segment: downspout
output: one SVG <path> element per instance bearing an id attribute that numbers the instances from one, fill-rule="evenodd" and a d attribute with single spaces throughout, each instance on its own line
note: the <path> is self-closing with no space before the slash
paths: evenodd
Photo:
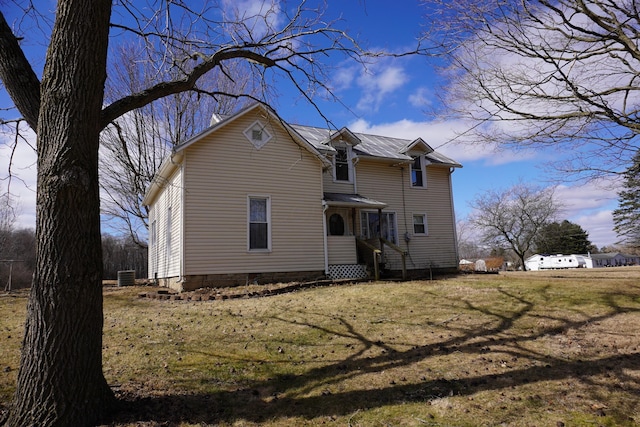
<path id="1" fill-rule="evenodd" d="M 353 181 L 353 192 L 356 194 L 358 194 L 357 188 L 356 171 L 356 165 L 357 165 L 359 161 L 359 157 L 354 157 L 352 160 Z"/>
<path id="2" fill-rule="evenodd" d="M 324 256 L 324 264 L 325 274 L 328 278 L 329 274 L 328 253 L 328 242 L 327 233 L 326 216 L 326 212 L 329 206 L 327 204 L 325 200 L 322 200 L 323 212 L 323 234 Z"/>

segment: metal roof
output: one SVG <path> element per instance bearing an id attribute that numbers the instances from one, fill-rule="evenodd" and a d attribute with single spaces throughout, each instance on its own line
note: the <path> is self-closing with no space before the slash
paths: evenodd
<path id="1" fill-rule="evenodd" d="M 362 196 L 358 194 L 329 193 L 324 193 L 324 199 L 329 206 L 356 207 L 366 207 L 380 209 L 387 207 L 387 204 L 379 201 Z"/>
<path id="2" fill-rule="evenodd" d="M 412 157 L 404 153 L 407 147 L 411 145 L 414 141 L 405 139 L 352 132 L 361 142 L 352 148 L 357 155 L 403 161 L 411 161 Z M 332 131 L 329 129 L 298 125 L 291 125 L 297 132 L 319 151 L 333 151 L 333 148 L 328 144 L 333 136 L 341 131 Z M 458 162 L 434 151 L 429 153 L 425 153 L 425 157 L 432 163 L 456 167 L 463 167 Z"/>

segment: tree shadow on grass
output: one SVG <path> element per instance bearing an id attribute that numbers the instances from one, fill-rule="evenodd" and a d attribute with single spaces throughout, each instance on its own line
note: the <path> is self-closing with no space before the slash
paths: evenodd
<path id="1" fill-rule="evenodd" d="M 224 391 L 208 394 L 174 394 L 156 397 L 120 396 L 120 408 L 112 423 L 157 423 L 161 425 L 174 425 L 186 422 L 206 424 L 231 423 L 240 420 L 257 423 L 289 417 L 301 417 L 307 419 L 319 417 L 346 416 L 364 408 L 375 408 L 387 405 L 427 401 L 444 396 L 469 396 L 482 391 L 500 390 L 538 382 L 573 379 L 615 392 L 620 392 L 620 384 L 625 384 L 624 392 L 640 396 L 640 385 L 631 373 L 640 371 L 640 352 L 635 351 L 624 354 L 608 354 L 599 358 L 562 358 L 531 350 L 527 343 L 545 337 L 562 336 L 571 330 L 626 314 L 640 312 L 638 307 L 623 307 L 617 303 L 624 296 L 629 301 L 637 301 L 637 294 L 605 296 L 609 312 L 595 316 L 582 315 L 578 321 L 562 316 L 543 316 L 552 326 L 538 328 L 528 334 L 511 331 L 515 322 L 527 315 L 540 316 L 532 313 L 535 303 L 499 288 L 501 295 L 512 300 L 517 308 L 507 314 L 475 305 L 469 301 L 464 302 L 467 308 L 493 319 L 493 325 L 470 328 L 449 328 L 458 334 L 430 345 L 415 346 L 405 351 L 398 351 L 386 343 L 369 339 L 344 318 L 339 319 L 342 329 L 334 330 L 310 323 L 303 324 L 326 333 L 354 340 L 353 352 L 347 357 L 307 371 L 300 375 L 276 375 L 266 380 L 250 382 L 231 391 Z M 419 381 L 390 381 L 383 387 L 342 391 L 338 386 L 341 382 L 367 374 L 380 374 L 386 371 L 454 353 L 461 353 L 482 358 L 497 347 L 502 358 L 527 359 L 533 363 L 500 372 L 469 373 L 463 378 L 423 378 Z M 381 350 L 379 355 L 366 357 L 364 352 L 374 348 Z M 594 382 L 597 375 L 611 378 L 610 383 Z M 274 318 L 288 324 L 302 325 L 281 317 Z M 318 386 L 326 391 L 318 393 Z"/>

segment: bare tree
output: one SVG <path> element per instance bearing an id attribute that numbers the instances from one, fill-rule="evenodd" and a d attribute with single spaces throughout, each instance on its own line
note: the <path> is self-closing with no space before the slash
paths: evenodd
<path id="1" fill-rule="evenodd" d="M 487 255 L 487 249 L 482 247 L 481 240 L 478 230 L 473 223 L 467 219 L 457 220 L 456 225 L 458 248 L 460 258 L 470 260 L 482 258 L 482 257 Z"/>
<path id="2" fill-rule="evenodd" d="M 11 234 L 16 219 L 15 208 L 12 202 L 12 198 L 10 192 L 2 192 L 1 187 L 0 188 L 0 257 L 7 251 Z"/>
<path id="3" fill-rule="evenodd" d="M 258 91 L 246 65 L 238 61 L 230 61 L 225 74 L 218 68 L 206 74 L 198 81 L 197 90 L 173 94 L 130 112 L 115 120 L 102 132 L 99 168 L 103 216 L 107 216 L 111 226 L 130 236 L 136 244 L 146 248 L 146 237 L 148 213 L 142 203 L 143 196 L 160 164 L 172 148 L 207 127 L 213 114 L 228 115 L 245 105 Z M 108 78 L 106 99 L 115 99 L 128 93 L 135 93 L 151 85 L 159 77 L 152 63 L 137 60 L 145 53 L 142 47 L 130 45 L 125 45 L 118 48 L 110 67 L 113 71 Z M 200 93 L 200 89 L 208 93 L 216 93 L 215 97 Z"/>
<path id="4" fill-rule="evenodd" d="M 259 9 L 230 14 L 222 7 L 229 2 L 176 1 L 152 3 L 142 8 L 137 2 L 102 0 L 59 0 L 56 5 L 41 81 L 20 46 L 20 39 L 30 37 L 18 28 L 13 30 L 0 12 L 0 78 L 19 112 L 37 135 L 37 261 L 30 298 L 15 396 L 7 423 L 11 426 L 93 425 L 112 411 L 114 396 L 102 373 L 102 263 L 98 166 L 100 133 L 108 125 L 129 112 L 167 96 L 189 91 L 218 95 L 217 91 L 198 88 L 199 79 L 216 69 L 225 74 L 231 61 L 244 61 L 263 88 L 259 98 L 265 102 L 274 83 L 294 85 L 302 97 L 313 103 L 316 92 L 331 93 L 326 84 L 327 58 L 336 54 L 361 62 L 366 54 L 350 36 L 339 28 L 339 23 L 325 20 L 320 9 L 310 7 L 303 1 L 295 8 L 266 0 Z M 156 65 L 158 79 L 152 85 L 112 100 L 105 100 L 105 82 L 107 78 L 107 56 L 110 36 L 116 41 L 140 38 L 144 41 L 145 59 Z M 20 23 L 39 19 L 38 8 L 31 3 Z"/>
<path id="5" fill-rule="evenodd" d="M 518 258 L 523 269 L 525 257 L 530 255 L 534 245 L 534 241 L 540 231 L 546 224 L 554 219 L 560 208 L 559 204 L 554 199 L 554 192 L 553 188 L 540 189 L 530 185 L 518 184 L 506 190 L 492 190 L 482 194 L 475 198 L 471 205 L 474 210 L 469 220 L 480 229 L 485 243 L 491 247 L 499 247 L 512 250 Z"/>
<path id="6" fill-rule="evenodd" d="M 449 66 L 445 76 L 448 87 L 445 98 L 448 116 L 453 113 L 469 121 L 469 129 L 460 138 L 467 141 L 504 144 L 514 147 L 530 147 L 553 146 L 572 155 L 554 165 L 566 177 L 567 171 L 577 178 L 593 178 L 619 173 L 631 164 L 631 159 L 638 149 L 638 135 L 640 131 L 640 16 L 637 2 L 633 0 L 493 0 L 480 2 L 472 0 L 449 1 L 427 0 L 428 21 L 434 23 L 425 35 L 433 52 L 441 54 L 447 59 Z"/>

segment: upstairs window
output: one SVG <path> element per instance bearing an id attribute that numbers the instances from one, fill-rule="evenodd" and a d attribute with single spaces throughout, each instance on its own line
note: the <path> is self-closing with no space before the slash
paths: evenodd
<path id="1" fill-rule="evenodd" d="M 336 151 L 334 158 L 334 171 L 335 175 L 334 177 L 336 181 L 347 182 L 351 182 L 351 166 L 349 152 L 349 147 L 335 147 Z"/>
<path id="2" fill-rule="evenodd" d="M 413 161 L 411 165 L 411 183 L 412 187 L 421 188 L 426 188 L 426 171 L 424 159 L 424 156 L 417 156 Z"/>

